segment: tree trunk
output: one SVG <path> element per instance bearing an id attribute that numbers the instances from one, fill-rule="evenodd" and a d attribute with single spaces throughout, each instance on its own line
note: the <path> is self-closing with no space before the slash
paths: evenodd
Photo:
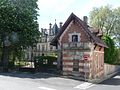
<path id="1" fill-rule="evenodd" d="M 4 45 L 3 47 L 2 58 L 2 62 L 3 70 L 1 71 L 5 72 L 8 72 L 8 61 L 9 63 L 8 54 L 8 47 Z"/>
<path id="2" fill-rule="evenodd" d="M 12 55 L 13 53 L 13 62 L 15 62 L 16 58 L 15 51 L 14 49 Z"/>
<path id="3" fill-rule="evenodd" d="M 3 35 L 3 43 L 2 56 L 2 60 L 1 58 L 2 64 L 2 71 L 4 72 L 8 72 L 8 68 L 9 58 L 9 51 L 8 53 L 9 49 L 8 51 L 9 47 L 10 42 L 9 44 L 7 33 Z"/>

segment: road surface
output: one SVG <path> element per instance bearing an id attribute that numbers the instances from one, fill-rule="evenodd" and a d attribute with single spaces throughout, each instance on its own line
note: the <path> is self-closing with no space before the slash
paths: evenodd
<path id="1" fill-rule="evenodd" d="M 107 80 L 99 84 L 94 84 L 81 81 L 71 79 L 63 78 L 52 75 L 46 74 L 47 73 L 35 74 L 28 74 L 18 73 L 20 74 L 16 73 L 0 73 L 0 90 L 104 90 L 108 89 L 111 90 L 120 90 L 120 73 L 119 73 L 115 76 L 110 79 Z"/>

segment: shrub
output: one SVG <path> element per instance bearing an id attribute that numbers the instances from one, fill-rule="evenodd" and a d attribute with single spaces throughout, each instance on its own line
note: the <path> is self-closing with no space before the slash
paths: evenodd
<path id="1" fill-rule="evenodd" d="M 13 61 L 10 61 L 8 64 L 8 68 L 11 69 L 15 68 L 13 67 L 15 66 Z"/>
<path id="2" fill-rule="evenodd" d="M 57 61 L 57 57 L 53 56 L 36 56 L 35 58 L 34 56 L 34 61 L 35 67 L 49 67 L 53 66 L 53 62 L 56 62 Z"/>
<path id="3" fill-rule="evenodd" d="M 113 64 L 117 61 L 118 57 L 118 52 L 115 46 L 114 42 L 111 38 L 110 36 L 105 35 L 103 38 L 104 41 L 108 47 L 109 48 L 105 48 L 104 55 L 104 62 L 106 63 Z"/>

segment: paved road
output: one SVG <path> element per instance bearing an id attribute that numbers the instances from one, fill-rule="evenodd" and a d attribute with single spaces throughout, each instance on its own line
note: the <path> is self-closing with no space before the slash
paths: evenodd
<path id="1" fill-rule="evenodd" d="M 52 75 L 47 75 L 43 73 L 43 74 L 34 75 L 30 74 L 21 74 L 11 73 L 13 74 L 7 73 L 8 74 L 3 73 L 1 74 L 0 72 L 0 90 L 74 90 L 74 88 L 73 87 L 82 83 L 83 83 L 83 82 L 75 80 L 70 79 L 62 78 Z"/>
<path id="2" fill-rule="evenodd" d="M 107 90 L 105 89 L 114 90 L 120 90 L 120 73 L 119 73 L 114 77 L 103 82 L 99 84 L 85 83 L 87 82 L 80 81 L 69 79 L 58 77 L 56 76 L 43 73 L 39 74 L 24 74 L 8 73 L 4 74 L 6 73 L 0 73 L 0 90 Z"/>
<path id="3" fill-rule="evenodd" d="M 119 73 L 113 77 L 109 79 L 104 81 L 105 82 L 101 82 L 100 84 L 95 85 L 87 90 L 120 90 L 120 73 Z"/>

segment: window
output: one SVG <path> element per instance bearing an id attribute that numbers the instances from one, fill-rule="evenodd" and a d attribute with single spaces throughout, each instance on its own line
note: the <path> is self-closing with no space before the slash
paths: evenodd
<path id="1" fill-rule="evenodd" d="M 79 71 L 79 68 L 73 68 L 73 71 Z"/>
<path id="2" fill-rule="evenodd" d="M 27 53 L 27 59 L 29 59 L 29 53 Z"/>
<path id="3" fill-rule="evenodd" d="M 78 42 L 78 35 L 72 35 L 72 42 Z"/>
<path id="4" fill-rule="evenodd" d="M 53 50 L 53 46 L 50 45 L 50 50 Z"/>
<path id="5" fill-rule="evenodd" d="M 40 50 L 40 44 L 38 47 L 38 50 Z"/>
<path id="6" fill-rule="evenodd" d="M 73 62 L 73 71 L 79 71 L 79 60 L 74 59 Z"/>
<path id="7" fill-rule="evenodd" d="M 74 32 L 69 34 L 69 42 L 80 42 L 81 33 L 76 33 L 74 30 Z"/>
<path id="8" fill-rule="evenodd" d="M 45 48 L 43 44 L 42 47 L 42 51 L 45 51 Z"/>

